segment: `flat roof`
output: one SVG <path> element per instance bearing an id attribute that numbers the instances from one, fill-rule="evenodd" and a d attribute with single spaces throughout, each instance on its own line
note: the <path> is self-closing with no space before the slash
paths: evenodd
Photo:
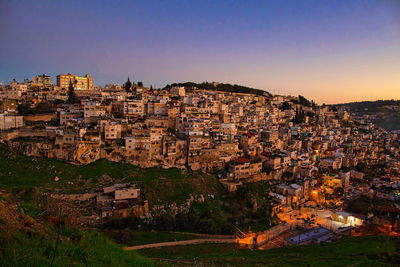
<path id="1" fill-rule="evenodd" d="M 285 240 L 291 244 L 295 245 L 296 244 L 300 244 L 307 241 L 321 237 L 331 232 L 329 229 L 323 227 L 319 227 L 321 228 L 311 230 L 301 234 L 288 238 Z"/>

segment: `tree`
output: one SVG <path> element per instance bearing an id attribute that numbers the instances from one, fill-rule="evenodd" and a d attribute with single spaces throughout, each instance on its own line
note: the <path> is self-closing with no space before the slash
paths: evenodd
<path id="1" fill-rule="evenodd" d="M 68 103 L 72 104 L 77 102 L 77 98 L 75 93 L 74 88 L 71 82 L 70 82 L 68 90 Z"/>
<path id="2" fill-rule="evenodd" d="M 298 108 L 296 108 L 295 116 L 292 121 L 292 122 L 296 124 L 303 123 L 305 122 L 305 113 L 302 107 Z"/>
<path id="3" fill-rule="evenodd" d="M 300 95 L 297 97 L 299 98 L 299 102 L 300 104 L 308 107 L 312 106 L 312 104 L 308 99 L 307 100 L 304 96 Z"/>
<path id="4" fill-rule="evenodd" d="M 127 93 L 128 92 L 131 90 L 132 84 L 129 77 L 128 78 L 128 79 L 126 83 L 125 83 L 123 87 Z"/>
<path id="5" fill-rule="evenodd" d="M 183 86 L 190 89 L 197 89 L 214 91 L 218 91 L 233 92 L 242 93 L 255 94 L 261 96 L 271 96 L 269 92 L 259 89 L 251 88 L 244 86 L 242 86 L 235 84 L 234 85 L 221 83 L 211 83 L 207 82 L 199 83 L 190 82 L 186 82 L 184 83 L 175 83 L 165 86 L 164 89 L 170 89 L 171 87 L 178 86 Z"/>
<path id="6" fill-rule="evenodd" d="M 315 102 L 313 101 L 311 101 L 311 106 L 314 108 L 317 106 Z"/>
<path id="7" fill-rule="evenodd" d="M 143 87 L 143 82 L 140 81 L 136 84 L 140 87 Z"/>
<path id="8" fill-rule="evenodd" d="M 308 117 L 309 117 L 313 118 L 315 115 L 315 113 L 308 111 L 306 113 L 307 118 Z"/>
<path id="9" fill-rule="evenodd" d="M 32 114 L 33 112 L 33 110 L 31 109 L 29 104 L 25 103 L 18 105 L 17 109 L 18 113 L 23 115 Z"/>
<path id="10" fill-rule="evenodd" d="M 283 111 L 288 110 L 290 110 L 292 106 L 291 106 L 289 102 L 285 101 L 285 103 L 284 101 L 281 107 L 282 112 Z"/>
<path id="11" fill-rule="evenodd" d="M 70 212 L 70 205 L 66 204 L 67 203 L 62 203 L 55 199 L 47 196 L 44 203 L 46 212 L 48 216 L 50 222 L 52 222 L 56 228 L 55 245 L 54 244 L 53 254 L 51 257 L 51 261 L 50 266 L 53 266 L 58 253 L 58 246 L 61 241 L 62 237 L 62 233 L 65 228 L 67 217 L 67 213 Z"/>

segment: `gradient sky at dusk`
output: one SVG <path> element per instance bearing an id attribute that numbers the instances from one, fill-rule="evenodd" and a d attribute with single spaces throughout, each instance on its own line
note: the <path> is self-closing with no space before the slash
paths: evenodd
<path id="1" fill-rule="evenodd" d="M 0 0 L 0 81 L 9 82 L 14 78 L 20 80 L 44 73 L 52 76 L 54 83 L 56 74 L 69 72 L 80 75 L 88 73 L 94 77 L 94 84 L 123 83 L 129 75 L 135 81 L 143 81 L 145 85 L 160 87 L 172 82 L 196 81 L 216 81 L 240 84 L 267 90 L 273 93 L 297 95 L 301 94 L 320 103 L 332 103 L 367 100 L 400 98 L 400 0 L 314 1 L 135 1 L 14 1 Z"/>

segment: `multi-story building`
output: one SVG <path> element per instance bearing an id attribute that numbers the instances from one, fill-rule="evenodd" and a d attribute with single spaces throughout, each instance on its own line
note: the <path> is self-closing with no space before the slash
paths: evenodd
<path id="1" fill-rule="evenodd" d="M 239 158 L 234 161 L 230 162 L 232 163 L 228 166 L 230 177 L 231 175 L 234 179 L 238 179 L 249 178 L 253 175 L 260 173 L 262 169 L 262 165 L 261 161 L 251 161 L 250 159 L 246 158 Z"/>
<path id="2" fill-rule="evenodd" d="M 123 114 L 130 115 L 144 115 L 145 107 L 144 109 L 144 104 L 143 100 L 127 100 L 129 101 L 125 101 L 121 102 L 121 107 Z"/>
<path id="3" fill-rule="evenodd" d="M 175 86 L 177 87 L 172 87 L 170 91 L 171 94 L 174 95 L 180 96 L 184 97 L 185 95 L 185 88 L 180 86 L 181 87 Z"/>
<path id="4" fill-rule="evenodd" d="M 16 100 L 21 99 L 22 95 L 27 92 L 27 85 L 22 83 L 20 83 L 13 81 L 10 85 L 6 90 L 5 93 L 5 98 L 7 99 Z"/>
<path id="5" fill-rule="evenodd" d="M 42 75 L 37 75 L 32 78 L 32 85 L 36 85 L 42 88 L 50 88 L 52 85 L 51 77 L 44 74 Z"/>
<path id="6" fill-rule="evenodd" d="M 120 123 L 112 121 L 105 121 L 105 122 L 102 126 L 104 130 L 104 135 L 105 139 L 110 140 L 117 139 L 121 138 L 121 135 L 122 127 Z"/>
<path id="7" fill-rule="evenodd" d="M 66 74 L 61 74 L 57 76 L 57 86 L 61 88 L 68 89 L 69 85 L 72 84 L 75 90 L 93 90 L 93 78 L 88 74 L 85 75 L 85 77 L 81 77 L 70 73 Z"/>
<path id="8" fill-rule="evenodd" d="M 83 120 L 83 115 L 81 111 L 61 111 L 59 115 L 60 123 L 60 125 L 67 125 L 68 123 L 68 122 L 72 121 L 76 122 L 80 120 Z"/>
<path id="9" fill-rule="evenodd" d="M 105 107 L 98 102 L 94 101 L 86 101 L 84 104 L 84 118 L 85 122 L 93 122 L 97 121 L 98 118 L 102 116 L 105 116 L 106 112 Z"/>

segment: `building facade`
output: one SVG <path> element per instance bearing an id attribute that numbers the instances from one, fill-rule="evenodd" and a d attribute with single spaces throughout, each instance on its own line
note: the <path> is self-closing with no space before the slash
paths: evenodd
<path id="1" fill-rule="evenodd" d="M 57 86 L 61 88 L 67 89 L 69 87 L 70 83 L 72 84 L 75 90 L 93 90 L 93 78 L 88 74 L 85 75 L 85 77 L 81 77 L 70 73 L 66 74 L 61 74 L 57 76 Z"/>
<path id="2" fill-rule="evenodd" d="M 37 75 L 33 77 L 32 78 L 32 84 L 37 85 L 43 88 L 51 88 L 52 86 L 52 84 L 51 77 L 44 74 L 42 75 Z"/>

